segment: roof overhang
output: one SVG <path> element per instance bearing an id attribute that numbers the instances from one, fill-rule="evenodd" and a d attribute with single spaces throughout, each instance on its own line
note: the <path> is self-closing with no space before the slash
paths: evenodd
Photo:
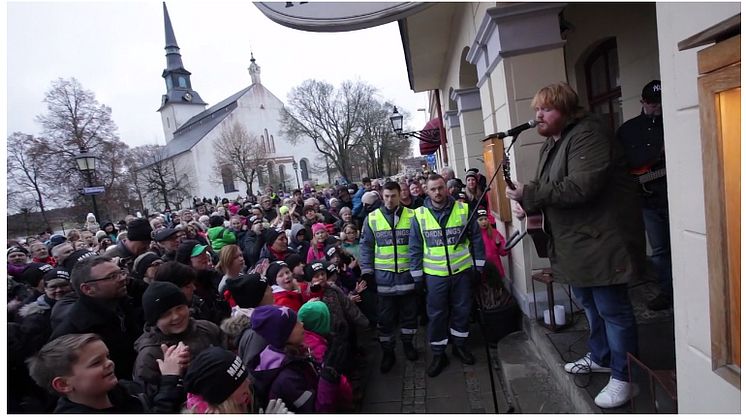
<path id="1" fill-rule="evenodd" d="M 457 7 L 462 6 L 458 3 L 432 3 L 430 7 L 413 14 L 399 21 L 399 25 L 410 84 L 410 88 L 415 92 L 422 92 L 439 88 L 453 29 L 453 18 Z"/>

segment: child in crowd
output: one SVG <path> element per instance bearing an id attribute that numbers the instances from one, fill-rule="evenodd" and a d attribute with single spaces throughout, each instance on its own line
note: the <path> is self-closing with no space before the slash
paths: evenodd
<path id="1" fill-rule="evenodd" d="M 255 379 L 255 388 L 269 399 L 276 398 L 292 401 L 287 408 L 296 413 L 329 413 L 337 411 L 337 405 L 340 375 L 338 369 L 346 349 L 342 344 L 335 345 L 327 352 L 323 367 L 318 371 L 303 342 L 304 338 L 304 329 L 302 324 L 298 322 L 296 313 L 288 307 L 272 306 L 257 307 L 252 314 L 252 328 L 268 342 L 268 346 L 260 355 L 260 362 L 252 374 Z"/>
<path id="2" fill-rule="evenodd" d="M 155 282 L 150 284 L 142 297 L 142 304 L 146 325 L 143 333 L 135 342 L 134 347 L 138 353 L 133 370 L 133 378 L 146 389 L 146 394 L 153 395 L 157 393 L 161 380 L 161 375 L 156 361 L 163 356 L 162 345 L 171 346 L 181 342 L 185 343 L 191 356 L 195 356 L 212 345 L 220 346 L 222 337 L 220 330 L 216 325 L 206 320 L 195 320 L 191 318 L 187 299 L 183 292 L 174 284 L 167 282 Z"/>
<path id="3" fill-rule="evenodd" d="M 305 268 L 306 264 L 304 256 L 300 256 L 300 254 L 290 254 L 285 260 L 285 262 L 288 266 L 292 273 L 294 278 L 300 283 L 305 281 Z"/>
<path id="4" fill-rule="evenodd" d="M 491 225 L 488 218 L 488 211 L 481 207 L 477 209 L 477 222 L 481 230 L 482 238 L 484 243 L 486 256 L 486 261 L 491 262 L 500 274 L 500 278 L 505 278 L 505 272 L 500 256 L 507 256 L 508 252 L 505 248 L 506 243 L 505 239 L 500 232 Z"/>
<path id="5" fill-rule="evenodd" d="M 184 398 L 181 382 L 181 378 L 189 358 L 188 348 L 182 343 L 169 347 L 163 346 L 164 358 L 157 361 L 162 378 L 159 392 L 151 399 L 144 397 L 136 391 L 136 386 L 125 387 L 117 378 L 114 372 L 114 364 L 108 356 L 108 348 L 96 334 L 70 334 L 61 336 L 44 345 L 40 351 L 28 360 L 30 375 L 38 385 L 61 396 L 53 413 L 178 413 Z"/>
<path id="6" fill-rule="evenodd" d="M 340 237 L 342 248 L 356 259 L 359 259 L 359 231 L 356 225 L 352 223 L 346 223 L 342 229 L 342 233 Z"/>
<path id="7" fill-rule="evenodd" d="M 267 269 L 266 274 L 267 279 L 271 285 L 275 304 L 281 306 L 285 306 L 290 308 L 297 312 L 308 299 L 308 292 L 307 294 L 308 283 L 304 282 L 298 283 L 294 277 L 292 272 L 286 263 L 282 261 L 276 261 L 271 263 Z"/>
<path id="8" fill-rule="evenodd" d="M 228 338 L 228 348 L 235 351 L 249 368 L 253 368 L 258 362 L 258 355 L 267 347 L 267 342 L 251 328 L 251 315 L 254 309 L 259 306 L 270 305 L 274 303 L 272 291 L 265 279 L 258 273 L 239 275 L 238 278 L 227 281 L 226 288 L 224 295 L 232 308 L 231 317 L 222 321 L 220 328 Z"/>
<path id="9" fill-rule="evenodd" d="M 348 343 L 352 343 L 351 347 L 355 348 L 356 338 L 356 327 L 363 328 L 368 327 L 369 322 L 359 309 L 347 296 L 340 288 L 331 281 L 327 280 L 327 272 L 326 268 L 328 264 L 324 261 L 319 260 L 309 263 L 306 267 L 306 276 L 311 283 L 309 287 L 310 297 L 315 298 L 320 298 L 327 306 L 331 314 L 332 331 L 336 338 Z M 345 359 L 342 365 L 344 373 L 348 371 L 348 359 Z"/>
<path id="10" fill-rule="evenodd" d="M 288 235 L 288 247 L 302 257 L 302 261 L 305 262 L 310 248 L 310 242 L 308 239 L 308 231 L 301 223 L 294 223 L 291 227 L 290 232 Z"/>
<path id="11" fill-rule="evenodd" d="M 317 363 L 322 363 L 328 348 L 328 339 L 331 333 L 331 323 L 329 310 L 325 303 L 318 301 L 311 301 L 304 304 L 298 312 L 298 321 L 302 323 L 305 330 L 304 337 L 304 345 L 309 348 L 312 356 Z M 340 375 L 340 382 L 338 404 L 340 410 L 347 410 L 352 408 L 353 398 L 353 393 L 352 386 L 348 379 L 345 375 Z"/>
<path id="12" fill-rule="evenodd" d="M 310 245 L 306 261 L 309 263 L 315 260 L 321 260 L 325 258 L 324 250 L 328 236 L 328 233 L 323 223 L 315 223 L 311 228 L 313 236 Z"/>
<path id="13" fill-rule="evenodd" d="M 223 274 L 222 278 L 218 286 L 218 291 L 221 293 L 225 291 L 225 284 L 228 279 L 236 278 L 245 271 L 245 260 L 241 249 L 238 245 L 232 244 L 230 245 L 226 245 L 219 251 L 219 260 L 215 268 L 219 272 Z"/>
<path id="14" fill-rule="evenodd" d="M 188 394 L 184 413 L 195 413 L 202 414 L 209 413 L 226 414 L 249 413 L 264 413 L 262 404 L 256 400 L 252 387 L 248 369 L 241 359 L 231 352 L 219 347 L 212 347 L 204 351 L 193 360 L 184 380 L 185 388 Z M 272 400 L 268 406 L 266 413 L 271 414 L 289 413 L 282 400 Z"/>

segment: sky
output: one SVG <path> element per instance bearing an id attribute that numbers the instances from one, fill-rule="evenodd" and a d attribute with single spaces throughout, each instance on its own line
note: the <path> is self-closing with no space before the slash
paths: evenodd
<path id="1" fill-rule="evenodd" d="M 136 1 L 93 1 L 65 2 L 11 1 L 7 3 L 7 133 L 20 132 L 37 135 L 43 130 L 34 117 L 45 112 L 44 95 L 56 78 L 77 78 L 84 88 L 93 91 L 99 103 L 109 106 L 121 140 L 132 147 L 147 144 L 165 144 L 160 115 L 156 112 L 166 88 L 162 73 L 166 65 L 163 10 L 161 0 Z M 287 28 L 271 21 L 248 0 L 224 1 L 173 0 L 166 3 L 185 68 L 191 72 L 192 87 L 211 106 L 251 84 L 248 69 L 251 51 L 260 67 L 262 84 L 284 102 L 290 90 L 308 79 L 323 80 L 337 86 L 347 80 L 366 82 L 378 88 L 381 100 L 388 100 L 411 115 L 405 125 L 414 130 L 422 129 L 427 119 L 421 108 L 427 108 L 427 94 L 410 91 L 400 33 L 396 22 L 364 30 L 334 33 L 314 33 Z M 417 147 L 411 147 L 415 156 L 419 154 Z"/>

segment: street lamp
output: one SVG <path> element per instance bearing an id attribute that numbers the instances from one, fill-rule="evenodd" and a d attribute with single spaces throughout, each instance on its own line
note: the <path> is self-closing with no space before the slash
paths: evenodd
<path id="1" fill-rule="evenodd" d="M 75 158 L 79 169 L 86 177 L 88 182 L 88 186 L 92 188 L 93 186 L 93 173 L 96 167 L 96 161 L 98 157 L 95 154 L 88 152 L 87 148 L 81 147 Z M 90 191 L 93 207 L 93 212 L 98 223 L 102 221 L 99 217 L 95 194 L 98 192 Z"/>
<path id="2" fill-rule="evenodd" d="M 295 172 L 297 185 L 297 188 L 300 189 L 300 186 L 298 172 L 298 163 L 294 160 L 293 159 L 292 166 Z"/>
<path id="3" fill-rule="evenodd" d="M 390 118 L 391 123 L 393 130 L 398 136 L 406 138 L 413 137 L 428 143 L 440 144 L 440 128 L 424 129 L 420 131 L 407 132 L 403 132 L 403 116 L 398 111 L 396 107 L 394 107 L 394 111 Z"/>

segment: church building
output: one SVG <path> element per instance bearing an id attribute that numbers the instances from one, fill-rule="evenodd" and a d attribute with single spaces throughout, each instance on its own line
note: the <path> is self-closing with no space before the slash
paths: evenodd
<path id="1" fill-rule="evenodd" d="M 207 104 L 195 89 L 190 80 L 190 73 L 184 66 L 165 2 L 163 6 L 165 31 L 167 67 L 162 74 L 166 84 L 166 92 L 163 96 L 158 111 L 161 115 L 166 144 L 157 159 L 170 167 L 187 191 L 179 205 L 190 205 L 192 196 L 212 198 L 216 196 L 230 199 L 247 196 L 248 187 L 227 167 L 217 170 L 215 144 L 239 123 L 257 147 L 257 154 L 265 156 L 257 169 L 252 188 L 256 196 L 269 184 L 277 191 L 283 189 L 289 191 L 303 185 L 305 181 L 316 182 L 311 173 L 311 163 L 318 158 L 319 154 L 311 140 L 291 144 L 282 134 L 281 111 L 284 107 L 283 102 L 261 83 L 261 69 L 252 54 L 248 68 L 252 83 L 209 108 Z"/>

